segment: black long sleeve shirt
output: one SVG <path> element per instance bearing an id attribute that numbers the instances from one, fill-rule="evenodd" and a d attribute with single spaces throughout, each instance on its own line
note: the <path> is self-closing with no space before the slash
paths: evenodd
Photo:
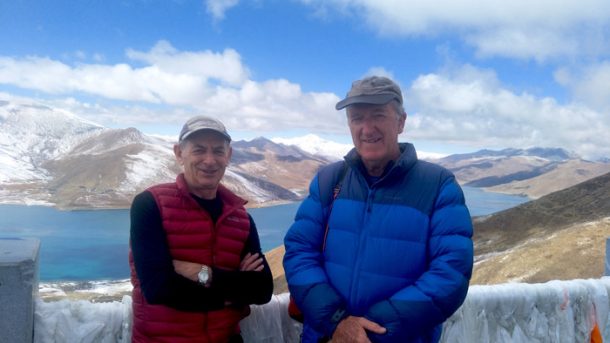
<path id="1" fill-rule="evenodd" d="M 183 311 L 196 312 L 222 309 L 227 301 L 236 305 L 263 304 L 270 300 L 273 290 L 273 282 L 270 268 L 261 250 L 258 233 L 252 217 L 248 214 L 250 221 L 250 233 L 241 255 L 242 259 L 248 253 L 259 253 L 263 258 L 264 268 L 261 272 L 251 271 L 229 271 L 212 267 L 212 282 L 209 289 L 175 272 L 165 232 L 163 228 L 160 212 L 152 193 L 146 191 L 137 195 L 132 204 L 130 214 L 131 223 L 130 234 L 130 242 L 135 268 L 143 295 L 149 303 L 165 305 Z M 213 200 L 206 200 L 191 194 L 203 209 L 207 211 L 215 223 L 222 211 L 222 202 L 218 196 Z"/>

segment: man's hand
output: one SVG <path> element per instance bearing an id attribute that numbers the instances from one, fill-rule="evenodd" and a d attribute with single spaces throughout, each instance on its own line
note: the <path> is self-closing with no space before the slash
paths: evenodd
<path id="1" fill-rule="evenodd" d="M 240 271 L 262 271 L 264 267 L 263 260 L 262 256 L 259 255 L 259 253 L 251 254 L 252 253 L 247 253 L 242 261 L 241 260 L 240 267 Z"/>
<path id="2" fill-rule="evenodd" d="M 198 274 L 202 268 L 201 264 L 186 261 L 176 260 L 172 260 L 175 272 L 193 281 L 198 282 Z M 243 259 L 240 264 L 240 271 L 262 271 L 264 267 L 263 262 L 263 258 L 257 253 L 253 254 L 247 253 Z M 210 280 L 212 276 L 212 268 L 210 268 Z"/>
<path id="3" fill-rule="evenodd" d="M 174 270 L 179 274 L 193 281 L 198 282 L 198 274 L 201 270 L 202 266 L 201 264 L 185 261 L 177 260 L 173 260 Z M 210 279 L 211 277 L 211 271 L 210 273 Z"/>
<path id="4" fill-rule="evenodd" d="M 341 321 L 338 325 L 331 339 L 331 343 L 371 343 L 367 336 L 367 331 L 379 334 L 384 334 L 387 330 L 378 324 L 363 317 L 348 316 L 348 317 Z"/>

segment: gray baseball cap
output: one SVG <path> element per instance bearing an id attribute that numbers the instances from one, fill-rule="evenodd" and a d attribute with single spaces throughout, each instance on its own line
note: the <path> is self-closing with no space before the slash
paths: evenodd
<path id="1" fill-rule="evenodd" d="M 203 130 L 209 130 L 214 131 L 220 134 L 230 142 L 231 138 L 226 129 L 224 125 L 219 121 L 213 118 L 204 116 L 196 116 L 189 119 L 184 125 L 180 133 L 179 138 L 179 142 L 181 142 L 187 138 L 190 135 L 195 132 Z"/>
<path id="2" fill-rule="evenodd" d="M 347 94 L 345 99 L 338 102 L 335 107 L 338 110 L 342 109 L 353 104 L 369 104 L 382 105 L 387 103 L 394 99 L 398 101 L 402 105 L 403 101 L 402 94 L 399 86 L 387 77 L 377 76 L 371 76 L 360 80 L 354 81 L 350 90 Z"/>

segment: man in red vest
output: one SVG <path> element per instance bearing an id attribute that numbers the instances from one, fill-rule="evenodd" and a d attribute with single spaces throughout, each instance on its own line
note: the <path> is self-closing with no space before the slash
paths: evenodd
<path id="1" fill-rule="evenodd" d="M 135 197 L 131 207 L 130 257 L 131 277 L 133 287 L 133 342 L 242 342 L 238 322 L 249 314 L 249 304 L 264 304 L 270 300 L 273 290 L 272 274 L 261 249 L 256 226 L 244 207 L 246 201 L 234 194 L 220 183 L 232 155 L 231 138 L 222 123 L 212 118 L 198 116 L 188 120 L 181 130 L 178 143 L 174 147 L 175 156 L 183 169 L 174 182 L 152 186 Z"/>

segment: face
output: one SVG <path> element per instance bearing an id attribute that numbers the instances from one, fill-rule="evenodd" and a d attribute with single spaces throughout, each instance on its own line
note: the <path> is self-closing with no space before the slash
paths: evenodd
<path id="1" fill-rule="evenodd" d="M 174 146 L 174 150 L 177 161 L 183 166 L 185 178 L 191 193 L 206 199 L 211 199 L 215 198 L 218 185 L 224 174 L 226 168 L 230 160 L 232 150 L 229 144 L 220 134 L 203 130 L 205 131 L 196 132 L 187 138 L 185 142 Z"/>
<path id="2" fill-rule="evenodd" d="M 357 104 L 351 105 L 347 108 L 347 118 L 353 141 L 355 147 L 370 175 L 377 176 L 381 175 L 385 167 L 390 160 L 394 160 L 398 158 L 400 154 L 398 142 L 398 135 L 403 132 L 406 116 L 399 116 L 391 103 L 384 105 Z"/>

